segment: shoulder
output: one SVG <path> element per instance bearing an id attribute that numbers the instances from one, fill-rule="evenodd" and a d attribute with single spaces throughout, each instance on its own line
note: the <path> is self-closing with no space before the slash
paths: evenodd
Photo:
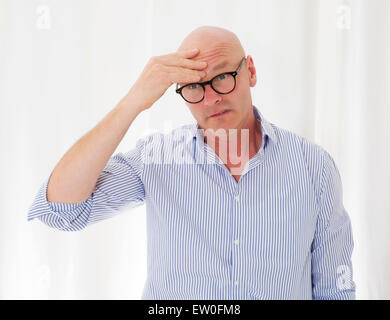
<path id="1" fill-rule="evenodd" d="M 145 146 L 153 146 L 158 147 L 176 144 L 174 145 L 181 144 L 188 142 L 192 139 L 194 132 L 194 125 L 186 124 L 170 130 L 167 132 L 155 132 L 151 134 L 145 136 L 140 139 L 138 143 L 141 143 Z"/>
<path id="2" fill-rule="evenodd" d="M 278 127 L 273 124 L 271 124 L 277 137 L 278 143 L 277 143 L 279 151 L 292 153 L 296 157 L 303 157 L 306 163 L 316 167 L 323 167 L 326 162 L 330 162 L 334 161 L 332 157 L 329 153 L 325 148 L 309 139 L 305 137 L 286 129 Z"/>
<path id="3" fill-rule="evenodd" d="M 294 165 L 307 172 L 309 177 L 319 199 L 326 184 L 328 184 L 333 177 L 340 178 L 339 173 L 333 158 L 325 148 L 309 139 L 289 130 L 272 125 L 278 142 L 275 146 L 276 153 L 280 155 L 280 158 L 290 162 L 290 165 Z"/>
<path id="4" fill-rule="evenodd" d="M 187 125 L 182 125 L 167 132 L 157 132 L 144 136 L 137 141 L 137 145 L 144 163 L 152 164 L 171 163 L 175 160 L 185 158 L 190 161 L 193 140 L 195 129 L 194 125 L 186 124 Z"/>

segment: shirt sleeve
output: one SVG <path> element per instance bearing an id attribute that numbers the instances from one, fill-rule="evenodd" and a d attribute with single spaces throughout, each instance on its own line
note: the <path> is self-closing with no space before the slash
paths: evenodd
<path id="1" fill-rule="evenodd" d="M 342 203 L 342 187 L 341 178 L 338 170 L 332 157 L 325 150 L 324 155 L 324 162 L 322 174 L 321 193 L 319 202 L 320 210 L 314 238 L 312 245 L 312 297 L 316 300 L 351 300 L 356 299 L 355 294 L 355 284 L 352 279 L 352 266 L 351 257 L 354 244 L 350 219 Z"/>
<path id="2" fill-rule="evenodd" d="M 118 153 L 111 157 L 99 176 L 94 190 L 88 199 L 79 203 L 69 203 L 49 202 L 47 199 L 47 187 L 51 174 L 44 182 L 29 209 L 27 220 L 30 221 L 37 218 L 50 227 L 65 231 L 77 231 L 83 229 L 89 224 L 112 217 L 123 211 L 124 208 L 134 208 L 144 203 L 145 197 L 145 192 L 142 177 L 143 166 L 142 155 L 144 143 L 142 139 L 138 140 L 135 148 L 127 153 Z"/>

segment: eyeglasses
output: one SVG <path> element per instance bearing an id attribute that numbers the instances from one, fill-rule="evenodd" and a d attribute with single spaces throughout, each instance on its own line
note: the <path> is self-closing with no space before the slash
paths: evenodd
<path id="1" fill-rule="evenodd" d="M 179 84 L 176 84 L 176 93 L 180 94 L 184 100 L 188 102 L 193 104 L 201 102 L 204 98 L 205 92 L 205 86 L 209 84 L 214 91 L 220 94 L 227 94 L 231 92 L 235 89 L 236 83 L 236 77 L 246 59 L 245 56 L 241 61 L 239 66 L 236 71 L 223 73 L 218 75 L 214 77 L 210 80 L 205 82 L 197 83 L 190 83 L 178 88 Z"/>

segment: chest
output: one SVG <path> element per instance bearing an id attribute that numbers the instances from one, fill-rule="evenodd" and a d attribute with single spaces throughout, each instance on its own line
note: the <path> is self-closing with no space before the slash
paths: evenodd
<path id="1" fill-rule="evenodd" d="M 316 201 L 310 183 L 302 173 L 291 176 L 279 173 L 280 168 L 271 169 L 261 166 L 241 176 L 237 174 L 233 176 L 237 181 L 242 178 L 241 184 L 236 184 L 229 178 L 228 173 L 222 166 L 204 165 L 195 165 L 187 167 L 176 166 L 170 167 L 157 166 L 145 172 L 145 191 L 150 224 L 158 221 L 158 227 L 150 227 L 152 233 L 165 235 L 157 242 L 166 242 L 169 247 L 175 248 L 178 261 L 187 255 L 190 260 L 206 254 L 201 248 L 209 248 L 213 252 L 220 252 L 222 256 L 229 257 L 231 253 L 231 239 L 239 239 L 246 253 L 242 256 L 252 267 L 256 262 L 258 268 L 275 268 L 273 264 L 264 267 L 264 262 L 258 261 L 258 253 L 262 252 L 273 261 L 279 261 L 278 268 L 283 270 L 299 263 L 293 259 L 303 259 L 309 251 L 315 229 L 317 213 Z M 295 252 L 302 252 L 302 256 L 298 257 Z"/>

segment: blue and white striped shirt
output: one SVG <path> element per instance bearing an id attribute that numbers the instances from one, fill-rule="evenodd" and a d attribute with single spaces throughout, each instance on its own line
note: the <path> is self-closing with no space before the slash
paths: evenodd
<path id="1" fill-rule="evenodd" d="M 80 230 L 90 224 L 110 217 L 128 208 L 146 203 L 147 235 L 147 278 L 141 299 L 355 299 L 355 284 L 352 278 L 351 254 L 354 247 L 350 220 L 342 202 L 342 187 L 340 175 L 333 159 L 323 148 L 291 132 L 276 126 L 265 119 L 254 105 L 254 115 L 261 125 L 262 144 L 257 154 L 249 160 L 238 183 L 212 148 L 205 143 L 198 124 L 184 125 L 167 133 L 155 133 L 138 140 L 135 148 L 127 153 L 118 153 L 112 156 L 99 176 L 94 192 L 85 202 L 71 204 L 47 202 L 46 191 L 50 175 L 43 184 L 29 210 L 28 221 L 37 218 L 51 227 L 67 231 Z"/>

